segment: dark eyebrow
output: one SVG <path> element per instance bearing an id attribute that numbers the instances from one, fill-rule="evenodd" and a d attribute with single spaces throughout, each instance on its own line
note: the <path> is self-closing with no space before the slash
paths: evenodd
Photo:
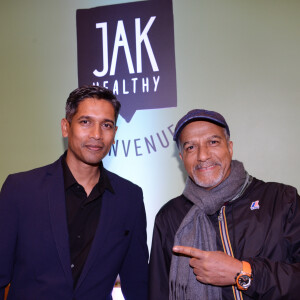
<path id="1" fill-rule="evenodd" d="M 218 139 L 222 139 L 222 137 L 218 135 L 214 135 L 210 137 L 209 138 L 209 139 L 218 138 Z"/>
<path id="2" fill-rule="evenodd" d="M 104 122 L 109 122 L 113 124 L 114 126 L 115 124 L 115 122 L 113 120 L 109 119 L 104 119 Z"/>
<path id="3" fill-rule="evenodd" d="M 183 143 L 182 147 L 184 147 L 188 144 L 192 144 L 194 142 L 190 141 L 187 141 Z"/>
<path id="4" fill-rule="evenodd" d="M 85 119 L 91 119 L 90 116 L 80 116 L 78 119 L 78 120 Z"/>
<path id="5" fill-rule="evenodd" d="M 80 116 L 78 119 L 78 121 L 82 120 L 83 119 L 89 119 L 87 120 L 92 119 L 89 115 L 82 115 L 84 116 Z M 114 126 L 115 124 L 115 122 L 113 120 L 109 119 L 105 119 L 101 122 L 109 122 L 113 124 Z"/>
<path id="6" fill-rule="evenodd" d="M 207 139 L 207 140 L 216 139 L 216 138 L 218 139 L 222 139 L 222 136 L 218 135 L 211 135 L 213 136 L 209 136 Z M 183 149 L 186 145 L 190 144 L 192 144 L 195 142 L 192 140 L 188 141 L 187 141 L 182 144 Z"/>

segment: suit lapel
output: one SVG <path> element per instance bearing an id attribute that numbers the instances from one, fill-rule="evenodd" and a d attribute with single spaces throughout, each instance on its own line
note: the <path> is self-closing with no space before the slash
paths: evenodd
<path id="1" fill-rule="evenodd" d="M 64 182 L 62 168 L 60 159 L 51 166 L 54 167 L 50 170 L 48 178 L 48 198 L 50 217 L 54 238 L 61 263 L 67 279 L 72 286 L 73 282 L 71 270 L 70 254 L 69 247 L 68 232 L 66 216 L 65 196 L 64 187 Z"/>
<path id="2" fill-rule="evenodd" d="M 89 270 L 92 266 L 97 257 L 97 256 L 101 256 L 101 249 L 105 248 L 107 236 L 109 232 L 111 232 L 110 228 L 113 222 L 114 215 L 113 213 L 115 209 L 115 195 L 110 192 L 111 191 L 106 190 L 103 195 L 102 200 L 102 204 L 100 218 L 94 238 L 90 251 L 82 272 L 77 284 L 76 289 L 78 288 L 86 276 Z"/>

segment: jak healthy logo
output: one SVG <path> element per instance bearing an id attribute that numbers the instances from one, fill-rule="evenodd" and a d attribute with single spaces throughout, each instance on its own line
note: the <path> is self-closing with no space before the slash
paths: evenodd
<path id="1" fill-rule="evenodd" d="M 176 79 L 173 16 L 172 0 L 151 0 L 145 1 L 99 7 L 88 9 L 77 10 L 78 76 L 79 86 L 86 84 L 101 85 L 110 89 L 115 93 L 122 104 L 121 115 L 128 123 L 137 110 L 173 107 L 177 105 Z"/>

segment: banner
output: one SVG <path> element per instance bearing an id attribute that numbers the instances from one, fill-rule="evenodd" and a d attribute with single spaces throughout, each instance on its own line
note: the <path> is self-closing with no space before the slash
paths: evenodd
<path id="1" fill-rule="evenodd" d="M 137 110 L 142 110 L 173 107 L 177 105 L 174 35 L 173 13 L 172 0 L 153 0 L 98 7 L 90 9 L 83 9 L 77 10 L 77 37 L 78 59 L 78 76 L 79 86 L 86 85 L 101 85 L 113 91 L 122 105 L 120 115 L 129 123 Z"/>

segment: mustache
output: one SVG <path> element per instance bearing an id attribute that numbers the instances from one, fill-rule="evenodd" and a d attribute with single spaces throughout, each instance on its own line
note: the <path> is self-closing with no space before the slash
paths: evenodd
<path id="1" fill-rule="evenodd" d="M 199 163 L 195 166 L 194 167 L 195 172 L 197 170 L 199 170 L 213 166 L 221 166 L 221 163 L 216 161 L 205 161 L 207 162 L 201 162 Z"/>

